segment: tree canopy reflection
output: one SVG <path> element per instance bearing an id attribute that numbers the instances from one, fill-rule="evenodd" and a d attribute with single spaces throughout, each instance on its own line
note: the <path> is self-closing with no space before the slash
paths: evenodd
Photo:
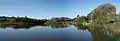
<path id="1" fill-rule="evenodd" d="M 86 30 L 87 28 L 88 27 L 81 25 L 83 24 L 75 24 L 74 26 L 79 30 Z"/>
<path id="2" fill-rule="evenodd" d="M 92 40 L 93 41 L 120 41 L 120 37 L 119 39 L 120 36 L 110 32 L 110 31 L 103 32 L 99 32 L 102 30 L 91 30 L 93 31 L 89 31 L 91 32 Z"/>
<path id="3" fill-rule="evenodd" d="M 66 24 L 55 24 L 53 25 L 54 24 L 50 25 L 52 29 L 53 28 L 67 28 L 69 26 Z"/>
<path id="4" fill-rule="evenodd" d="M 35 26 L 50 26 L 50 28 L 67 28 L 69 26 L 66 24 L 60 24 L 48 25 L 33 25 L 29 24 L 19 25 L 12 25 L 8 24 L 10 25 L 5 24 L 7 25 L 3 24 L 5 25 L 0 25 L 0 28 L 6 28 L 10 27 L 8 28 L 20 29 L 28 29 Z"/>
<path id="5" fill-rule="evenodd" d="M 24 25 L 26 24 L 22 25 L 12 25 L 8 24 L 10 25 L 5 24 L 7 25 L 3 24 L 5 25 L 0 25 L 0 28 L 6 28 L 10 27 L 8 28 L 20 29 L 28 29 L 34 26 L 37 26 L 35 25 Z"/>

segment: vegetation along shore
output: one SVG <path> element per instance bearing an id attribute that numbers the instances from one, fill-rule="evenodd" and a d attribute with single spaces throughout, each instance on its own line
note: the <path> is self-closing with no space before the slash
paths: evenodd
<path id="1" fill-rule="evenodd" d="M 110 31 L 116 33 L 120 33 L 120 32 L 119 28 L 118 30 L 119 26 L 118 24 L 120 24 L 120 14 L 116 14 L 116 7 L 113 5 L 109 3 L 105 3 L 107 4 L 102 4 L 97 7 L 86 16 L 81 16 L 77 15 L 76 17 L 72 19 L 67 17 L 56 17 L 49 19 L 38 19 L 28 18 L 27 16 L 23 17 L 12 17 L 0 16 L 0 25 L 5 25 L 3 24 L 8 25 L 20 25 L 27 24 L 42 25 L 48 25 L 63 24 L 71 24 L 77 26 L 75 27 L 79 27 L 85 29 L 87 28 L 88 29 L 91 31 L 95 29 L 100 29 L 105 31 L 103 32 L 108 31 Z"/>

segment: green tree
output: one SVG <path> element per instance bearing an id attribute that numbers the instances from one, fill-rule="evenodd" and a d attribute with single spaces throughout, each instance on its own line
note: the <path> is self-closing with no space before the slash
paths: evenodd
<path id="1" fill-rule="evenodd" d="M 78 23 L 84 22 L 87 22 L 88 20 L 86 16 L 80 16 L 82 17 L 78 17 L 73 20 Z"/>

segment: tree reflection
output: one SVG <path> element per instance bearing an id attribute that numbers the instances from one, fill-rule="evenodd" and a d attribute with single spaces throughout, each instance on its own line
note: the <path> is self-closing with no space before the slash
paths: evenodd
<path id="1" fill-rule="evenodd" d="M 96 29 L 89 31 L 91 32 L 92 40 L 95 41 L 120 41 L 120 37 L 119 39 L 120 36 L 110 32 L 111 31 L 105 31 L 101 32 L 101 29 Z"/>
<path id="2" fill-rule="evenodd" d="M 34 26 L 37 26 L 35 25 L 16 25 L 11 28 L 18 29 L 28 29 Z"/>
<path id="3" fill-rule="evenodd" d="M 16 29 L 28 29 L 35 26 L 48 26 L 50 25 L 39 25 L 29 24 L 17 25 L 9 25 L 5 24 L 7 25 L 3 24 L 5 25 L 0 25 L 0 28 L 6 28 L 10 27 Z M 52 28 L 65 28 L 69 26 L 66 24 L 53 24 L 51 25 L 50 26 Z"/>
<path id="4" fill-rule="evenodd" d="M 37 25 L 32 24 L 28 24 L 16 25 L 4 24 L 5 25 L 0 25 L 0 28 L 6 28 L 10 27 L 16 29 L 28 29 L 34 26 L 39 26 Z M 45 25 L 39 25 L 40 26 L 47 26 Z"/>
<path id="5" fill-rule="evenodd" d="M 5 28 L 14 26 L 15 25 L 10 25 L 6 24 L 6 25 L 1 24 L 0 27 L 1 28 Z"/>
<path id="6" fill-rule="evenodd" d="M 66 24 L 53 24 L 49 26 L 51 26 L 51 28 L 65 28 L 69 26 Z"/>
<path id="7" fill-rule="evenodd" d="M 88 27 L 81 25 L 83 24 L 75 24 L 74 26 L 79 30 L 86 30 L 87 28 Z"/>

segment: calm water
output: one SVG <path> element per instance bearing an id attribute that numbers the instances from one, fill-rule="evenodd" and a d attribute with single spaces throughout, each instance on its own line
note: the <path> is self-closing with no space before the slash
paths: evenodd
<path id="1" fill-rule="evenodd" d="M 72 25 L 67 26 L 69 27 L 56 26 L 58 27 L 54 26 L 50 27 L 52 26 L 35 26 L 28 28 L 16 28 L 18 29 L 9 27 L 4 28 L 0 28 L 0 41 L 93 41 L 91 39 L 91 35 L 89 31 L 85 30 L 79 30 L 75 27 Z"/>
<path id="2" fill-rule="evenodd" d="M 89 31 L 85 29 L 79 28 L 72 25 L 69 25 L 65 26 L 67 25 L 57 26 L 59 25 L 55 26 L 57 25 L 47 26 L 37 26 L 29 25 L 25 26 L 27 25 L 24 25 L 20 26 L 1 26 L 0 31 L 0 41 L 120 41 L 120 37 L 115 35 L 107 34 L 106 34 L 99 32 L 101 30 L 95 30 Z"/>

